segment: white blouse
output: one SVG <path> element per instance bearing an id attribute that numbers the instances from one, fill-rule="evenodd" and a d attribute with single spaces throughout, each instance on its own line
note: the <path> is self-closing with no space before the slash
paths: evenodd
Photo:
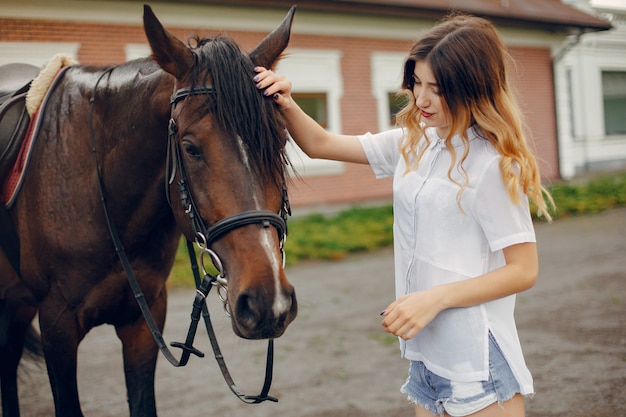
<path id="1" fill-rule="evenodd" d="M 535 242 L 535 235 L 529 209 L 528 198 L 520 191 L 520 204 L 513 203 L 504 186 L 499 165 L 500 156 L 490 143 L 473 128 L 469 129 L 470 151 L 462 166 L 457 165 L 464 149 L 459 135 L 453 139 L 457 156 L 457 164 L 450 174 L 460 185 L 465 183 L 464 172 L 469 180 L 460 198 L 461 211 L 457 202 L 460 187 L 448 178 L 451 155 L 433 127 L 426 132 L 431 142 L 417 168 L 406 173 L 406 164 L 398 149 L 405 133 L 401 128 L 376 134 L 367 133 L 359 138 L 372 168 L 378 178 L 393 176 L 395 284 L 397 297 L 446 283 L 459 281 L 484 274 L 505 265 L 502 248 L 524 242 Z M 523 394 L 533 393 L 532 378 L 524 360 L 514 320 L 515 294 L 501 299 L 468 308 L 455 308 L 442 311 L 435 319 L 412 339 L 400 342 L 402 356 L 408 359 L 424 362 L 428 369 L 444 378 L 467 382 L 488 379 L 488 332 L 492 333 L 517 378 Z"/>

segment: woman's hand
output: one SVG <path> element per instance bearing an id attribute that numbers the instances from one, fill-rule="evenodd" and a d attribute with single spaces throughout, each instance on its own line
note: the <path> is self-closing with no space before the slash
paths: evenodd
<path id="1" fill-rule="evenodd" d="M 263 95 L 272 97 L 276 104 L 282 109 L 286 109 L 292 104 L 293 100 L 291 96 L 292 84 L 284 75 L 275 74 L 274 72 L 263 67 L 255 67 L 254 71 L 257 73 L 253 79 L 258 89 L 263 91 Z"/>
<path id="2" fill-rule="evenodd" d="M 536 281 L 538 272 L 538 261 L 536 245 L 533 241 L 509 246 L 503 249 L 506 265 L 483 275 L 460 281 L 433 287 L 426 291 L 415 292 L 401 297 L 391 304 L 387 308 L 382 314 L 384 318 L 382 324 L 386 331 L 407 340 L 413 337 L 434 319 L 439 312 L 449 308 L 460 308 L 473 306 L 509 296 L 527 290 L 533 286 Z"/>
<path id="3" fill-rule="evenodd" d="M 408 294 L 399 298 L 387 307 L 382 314 L 385 317 L 381 323 L 385 331 L 406 340 L 410 339 L 430 323 L 442 309 L 438 301 L 438 297 L 434 296 L 433 291 L 421 291 Z"/>

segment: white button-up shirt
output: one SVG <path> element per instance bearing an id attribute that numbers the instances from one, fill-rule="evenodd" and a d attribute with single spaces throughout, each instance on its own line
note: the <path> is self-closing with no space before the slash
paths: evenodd
<path id="1" fill-rule="evenodd" d="M 461 185 L 468 181 L 460 199 L 460 209 L 456 199 L 461 188 L 447 177 L 452 157 L 433 127 L 426 132 L 431 142 L 416 169 L 406 172 L 406 164 L 399 150 L 404 133 L 401 128 L 376 134 L 369 133 L 359 137 L 370 164 L 378 178 L 393 176 L 395 284 L 397 297 L 413 292 L 427 289 L 437 285 L 464 280 L 484 274 L 505 265 L 502 248 L 524 242 L 536 242 L 527 197 L 520 191 L 520 202 L 516 205 L 507 194 L 499 166 L 500 155 L 487 140 L 479 136 L 474 128 L 469 129 L 470 150 L 461 168 L 458 164 L 464 150 L 460 136 L 453 138 L 458 163 L 451 171 L 452 177 Z M 523 394 L 533 393 L 532 378 L 524 360 L 514 320 L 515 294 L 504 298 L 468 308 L 455 308 L 442 311 L 434 320 L 413 338 L 407 341 L 400 340 L 402 356 L 412 360 L 423 361 L 429 370 L 449 380 L 467 381 L 488 380 L 488 332 L 492 333 L 517 378 Z"/>

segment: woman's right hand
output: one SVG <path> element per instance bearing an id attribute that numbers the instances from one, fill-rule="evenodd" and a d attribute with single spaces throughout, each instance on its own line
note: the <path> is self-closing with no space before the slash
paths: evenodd
<path id="1" fill-rule="evenodd" d="M 292 84 L 285 76 L 276 74 L 272 71 L 262 67 L 255 67 L 256 74 L 253 79 L 258 89 L 262 91 L 265 96 L 271 97 L 281 111 L 286 121 L 286 126 L 291 136 L 300 148 L 311 158 L 329 159 L 348 162 L 363 163 L 369 163 L 357 136 L 335 134 L 327 131 L 301 109 L 291 96 Z"/>
<path id="2" fill-rule="evenodd" d="M 288 108 L 293 102 L 291 95 L 292 85 L 290 81 L 283 75 L 276 74 L 271 70 L 261 67 L 255 67 L 254 70 L 257 73 L 253 79 L 258 89 L 262 91 L 265 96 L 271 96 L 276 104 L 282 109 Z"/>

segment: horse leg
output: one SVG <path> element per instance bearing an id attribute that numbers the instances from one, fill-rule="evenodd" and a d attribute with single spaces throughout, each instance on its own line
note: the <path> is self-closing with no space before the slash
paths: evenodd
<path id="1" fill-rule="evenodd" d="M 159 351 L 151 332 L 144 318 L 140 316 L 135 322 L 116 327 L 117 334 L 123 345 L 124 370 L 130 411 L 130 417 L 156 417 L 156 404 L 154 387 L 156 364 Z M 154 319 L 161 332 L 164 326 L 166 313 L 167 295 L 164 289 L 150 307 Z"/>
<path id="2" fill-rule="evenodd" d="M 56 417 L 83 417 L 79 400 L 77 382 L 77 353 L 78 345 L 85 335 L 85 331 L 79 329 L 75 312 L 69 307 L 61 296 L 55 297 L 51 291 L 39 307 L 39 318 L 42 342 L 50 383 L 54 400 Z"/>
<path id="3" fill-rule="evenodd" d="M 16 309 L 4 300 L 0 300 L 0 382 L 2 402 L 2 416 L 7 417 L 20 417 L 17 378 L 17 370 L 22 356 L 25 340 L 25 336 L 35 341 L 34 331 L 30 325 L 36 313 L 35 307 L 25 306 Z M 38 345 L 30 349 L 34 355 L 40 354 Z"/>
<path id="4" fill-rule="evenodd" d="M 20 416 L 17 380 L 17 371 L 25 347 L 31 353 L 30 357 L 34 359 L 41 355 L 41 348 L 39 344 L 38 336 L 32 327 L 31 323 L 36 313 L 36 301 L 29 290 L 23 284 L 20 278 L 15 272 L 9 260 L 0 249 L 0 383 L 2 403 L 2 416 L 7 417 Z"/>
<path id="5" fill-rule="evenodd" d="M 0 331 L 2 340 L 0 342 L 0 354 L 2 359 L 0 362 L 0 383 L 2 394 L 2 416 L 19 416 L 19 405 L 17 381 L 17 370 L 23 349 L 23 338 L 15 331 L 13 323 L 14 319 L 14 310 L 2 299 L 0 310 Z"/>

